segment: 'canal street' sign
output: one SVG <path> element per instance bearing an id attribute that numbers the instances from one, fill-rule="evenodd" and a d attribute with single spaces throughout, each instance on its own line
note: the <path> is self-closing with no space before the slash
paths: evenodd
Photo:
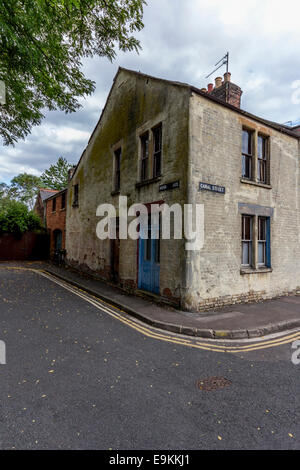
<path id="1" fill-rule="evenodd" d="M 204 190 L 209 191 L 216 192 L 220 194 L 225 194 L 225 187 L 216 185 L 213 185 L 208 183 L 200 182 L 199 185 L 199 190 L 202 191 Z"/>

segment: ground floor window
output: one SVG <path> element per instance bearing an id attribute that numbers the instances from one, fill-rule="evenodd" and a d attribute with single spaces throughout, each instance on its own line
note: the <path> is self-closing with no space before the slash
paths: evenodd
<path id="1" fill-rule="evenodd" d="M 258 217 L 258 265 L 263 266 L 267 265 L 267 250 L 266 252 L 267 244 L 267 219 L 264 217 Z"/>
<path id="2" fill-rule="evenodd" d="M 242 266 L 246 266 L 255 268 L 266 267 L 271 267 L 270 231 L 270 218 L 268 217 L 250 215 L 242 215 L 242 228 L 241 232 L 242 254 L 242 258 L 241 262 Z"/>
<path id="3" fill-rule="evenodd" d="M 242 265 L 245 266 L 251 266 L 252 264 L 252 234 L 253 230 L 252 225 L 252 216 L 244 215 L 242 217 Z"/>

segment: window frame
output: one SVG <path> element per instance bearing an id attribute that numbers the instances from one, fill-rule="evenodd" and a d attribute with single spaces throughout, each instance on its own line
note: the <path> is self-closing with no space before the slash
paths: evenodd
<path id="1" fill-rule="evenodd" d="M 242 223 L 241 244 L 241 266 L 244 267 L 252 267 L 253 265 L 253 216 L 251 215 L 246 214 L 242 214 Z M 248 239 L 245 238 L 246 231 L 245 222 L 247 218 L 250 222 L 249 233 L 250 231 L 250 238 Z M 245 243 L 248 247 L 248 263 L 244 263 L 244 247 Z"/>
<path id="2" fill-rule="evenodd" d="M 155 178 L 161 176 L 162 171 L 162 123 L 159 123 L 158 125 L 153 128 L 152 127 L 153 147 L 153 178 Z M 157 150 L 156 147 L 156 138 L 157 132 L 159 136 L 158 140 L 159 144 L 159 148 Z M 159 167 L 157 164 L 158 160 L 159 162 Z"/>
<path id="3" fill-rule="evenodd" d="M 121 185 L 121 167 L 122 151 L 122 147 L 118 147 L 114 152 L 114 191 L 120 191 Z"/>
<path id="4" fill-rule="evenodd" d="M 140 135 L 141 155 L 140 181 L 142 182 L 147 181 L 150 177 L 149 172 L 150 164 L 149 166 L 150 154 L 150 135 L 149 131 L 147 131 Z"/>
<path id="5" fill-rule="evenodd" d="M 245 214 L 241 214 L 241 257 L 241 273 L 246 272 L 257 272 L 262 269 L 266 269 L 271 270 L 271 216 L 265 215 L 258 215 L 243 213 Z M 246 237 L 247 229 L 246 231 L 245 220 L 245 219 L 250 219 L 250 238 Z M 248 261 L 244 263 L 244 245 L 248 244 Z M 264 255 L 261 257 L 261 253 Z"/>
<path id="6" fill-rule="evenodd" d="M 269 148 L 268 141 L 268 137 L 261 134 L 258 134 L 257 141 L 257 182 L 264 184 L 268 184 L 268 146 Z M 260 148 L 259 144 L 261 138 L 263 142 L 262 149 L 262 154 L 260 154 Z M 265 178 L 261 178 L 261 170 L 263 167 L 264 177 Z"/>
<path id="7" fill-rule="evenodd" d="M 267 266 L 267 219 L 266 217 L 258 216 L 257 231 L 257 262 L 259 267 L 263 266 Z M 259 259 L 260 253 L 260 246 L 264 247 L 263 248 L 263 259 L 262 263 Z"/>
<path id="8" fill-rule="evenodd" d="M 248 180 L 252 180 L 253 174 L 253 161 L 254 155 L 253 151 L 254 147 L 254 132 L 251 130 L 243 127 L 242 132 L 242 178 L 244 178 Z M 247 133 L 249 138 L 248 145 L 248 152 L 244 152 L 243 143 L 243 137 L 244 133 Z M 246 159 L 248 160 L 249 172 L 249 176 L 246 175 L 246 172 L 244 172 L 244 168 L 246 168 Z"/>

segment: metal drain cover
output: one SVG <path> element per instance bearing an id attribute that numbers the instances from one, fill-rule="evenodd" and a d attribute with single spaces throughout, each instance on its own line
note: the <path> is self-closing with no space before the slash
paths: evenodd
<path id="1" fill-rule="evenodd" d="M 196 382 L 197 388 L 204 391 L 209 391 L 221 389 L 226 387 L 227 386 L 231 385 L 231 381 L 223 377 L 209 377 L 211 378 L 201 379 Z"/>

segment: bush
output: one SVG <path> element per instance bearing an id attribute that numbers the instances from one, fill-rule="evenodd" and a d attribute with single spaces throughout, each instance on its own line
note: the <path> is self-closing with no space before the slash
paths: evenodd
<path id="1" fill-rule="evenodd" d="M 5 233 L 11 233 L 17 236 L 21 235 L 27 231 L 33 231 L 41 229 L 41 222 L 38 216 L 34 213 L 29 211 L 26 205 L 17 201 L 8 201 L 0 210 L 0 234 Z"/>

